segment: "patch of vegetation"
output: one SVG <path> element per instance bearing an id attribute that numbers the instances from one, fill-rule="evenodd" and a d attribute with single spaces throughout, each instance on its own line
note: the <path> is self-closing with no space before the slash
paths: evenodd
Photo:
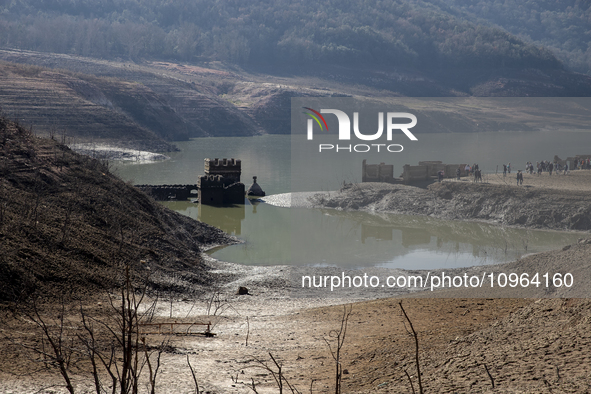
<path id="1" fill-rule="evenodd" d="M 499 26 L 523 40 L 534 45 L 542 45 L 547 48 L 570 69 L 591 75 L 591 50 L 588 45 L 591 38 L 591 4 L 585 1 L 573 0 L 564 1 L 536 0 L 508 1 L 504 0 L 440 0 L 440 6 L 447 8 L 452 8 L 473 22 Z"/>

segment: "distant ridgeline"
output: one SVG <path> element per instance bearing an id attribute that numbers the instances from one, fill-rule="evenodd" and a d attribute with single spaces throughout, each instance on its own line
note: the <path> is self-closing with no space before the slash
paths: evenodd
<path id="1" fill-rule="evenodd" d="M 175 200 L 186 200 L 191 197 L 196 197 L 200 203 L 210 205 L 218 205 L 243 204 L 245 196 L 245 185 L 240 181 L 241 171 L 241 160 L 232 158 L 228 159 L 225 158 L 221 160 L 217 158 L 213 159 L 206 158 L 204 162 L 204 169 L 205 175 L 199 176 L 197 184 L 179 185 L 137 185 L 135 186 L 150 195 L 155 199 L 160 201 Z"/>

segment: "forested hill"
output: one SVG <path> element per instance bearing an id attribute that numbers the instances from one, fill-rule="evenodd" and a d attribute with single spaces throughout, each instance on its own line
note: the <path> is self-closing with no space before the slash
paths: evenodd
<path id="1" fill-rule="evenodd" d="M 399 67 L 427 72 L 463 68 L 494 69 L 500 67 L 548 69 L 559 69 L 563 66 L 550 51 L 525 42 L 499 28 L 475 23 L 462 18 L 456 8 L 420 0 L 367 1 L 347 0 L 327 0 L 318 2 L 285 0 L 259 0 L 253 1 L 227 0 L 48 0 L 41 2 L 33 0 L 7 0 L 0 7 L 0 46 L 113 59 L 157 59 L 189 62 L 215 60 L 247 66 L 313 66 L 331 65 Z"/>
<path id="2" fill-rule="evenodd" d="M 542 45 L 552 51 L 569 69 L 591 75 L 591 48 L 588 44 L 591 40 L 591 2 L 580 0 L 464 0 L 439 0 L 439 6 L 476 23 L 484 23 L 499 26 L 516 35 L 525 41 L 538 45 Z"/>

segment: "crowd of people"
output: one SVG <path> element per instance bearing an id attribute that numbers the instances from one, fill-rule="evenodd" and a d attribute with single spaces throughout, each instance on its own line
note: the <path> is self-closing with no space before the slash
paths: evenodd
<path id="1" fill-rule="evenodd" d="M 539 177 L 543 172 L 547 172 L 551 176 L 553 172 L 557 174 L 561 172 L 565 175 L 567 175 L 570 169 L 568 163 L 562 164 L 556 161 L 552 162 L 546 160 L 544 161 L 538 161 L 534 166 L 533 162 L 527 161 L 525 168 L 525 172 L 529 172 L 529 174 L 533 174 L 535 172 Z M 576 159 L 574 162 L 574 169 L 591 169 L 591 159 Z M 505 176 L 511 173 L 511 163 L 507 164 L 508 165 L 503 164 L 503 175 Z"/>
<path id="2" fill-rule="evenodd" d="M 536 162 L 535 166 L 530 160 L 526 164 L 524 172 L 531 174 L 535 173 L 540 177 L 545 171 L 551 176 L 553 172 L 556 174 L 568 175 L 570 169 L 568 163 L 563 164 L 557 161 L 551 162 L 547 160 Z M 466 176 L 473 176 L 473 182 L 482 182 L 482 174 L 477 163 L 472 166 L 466 164 L 465 167 L 460 166 L 456 170 L 456 177 L 459 181 L 463 170 L 464 170 Z M 576 159 L 574 162 L 574 169 L 591 169 L 591 158 L 585 159 Z M 503 176 L 505 177 L 511 173 L 512 167 L 510 162 L 507 164 L 503 164 Z M 522 170 L 518 170 L 516 175 L 517 185 L 523 184 L 523 174 Z M 444 176 L 444 171 L 438 171 L 438 179 L 440 183 L 443 180 Z"/>
<path id="3" fill-rule="evenodd" d="M 539 176 L 541 176 L 543 172 L 547 172 L 551 176 L 553 172 L 556 174 L 560 174 L 567 175 L 569 172 L 569 166 L 567 162 L 563 164 L 557 161 L 551 162 L 547 160 L 538 161 L 534 166 L 533 162 L 527 161 L 525 168 L 525 173 L 529 172 L 530 175 L 535 173 Z M 591 158 L 579 159 L 574 160 L 574 169 L 591 169 Z M 503 164 L 503 176 L 505 177 L 511 173 L 511 163 Z M 516 178 L 517 180 L 517 185 L 523 184 L 523 174 L 521 170 L 518 170 Z"/>

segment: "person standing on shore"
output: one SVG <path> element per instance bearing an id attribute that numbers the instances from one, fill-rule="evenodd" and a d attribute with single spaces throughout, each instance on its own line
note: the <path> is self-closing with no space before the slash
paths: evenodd
<path id="1" fill-rule="evenodd" d="M 507 166 L 507 170 L 510 175 L 511 172 L 511 163 L 509 162 Z"/>
<path id="2" fill-rule="evenodd" d="M 474 182 L 482 182 L 482 178 L 481 171 L 482 170 L 478 169 L 474 171 Z"/>
<path id="3" fill-rule="evenodd" d="M 459 166 L 456 171 L 457 180 L 460 180 L 461 169 Z"/>
<path id="4" fill-rule="evenodd" d="M 522 170 L 518 170 L 517 175 L 517 185 L 519 185 L 523 183 L 523 175 L 521 171 Z"/>
<path id="5" fill-rule="evenodd" d="M 507 173 L 507 165 L 505 164 L 503 164 L 503 176 L 506 177 Z"/>
<path id="6" fill-rule="evenodd" d="M 567 175 L 569 167 L 568 168 L 568 164 L 569 163 L 565 164 L 564 171 L 564 175 Z"/>

